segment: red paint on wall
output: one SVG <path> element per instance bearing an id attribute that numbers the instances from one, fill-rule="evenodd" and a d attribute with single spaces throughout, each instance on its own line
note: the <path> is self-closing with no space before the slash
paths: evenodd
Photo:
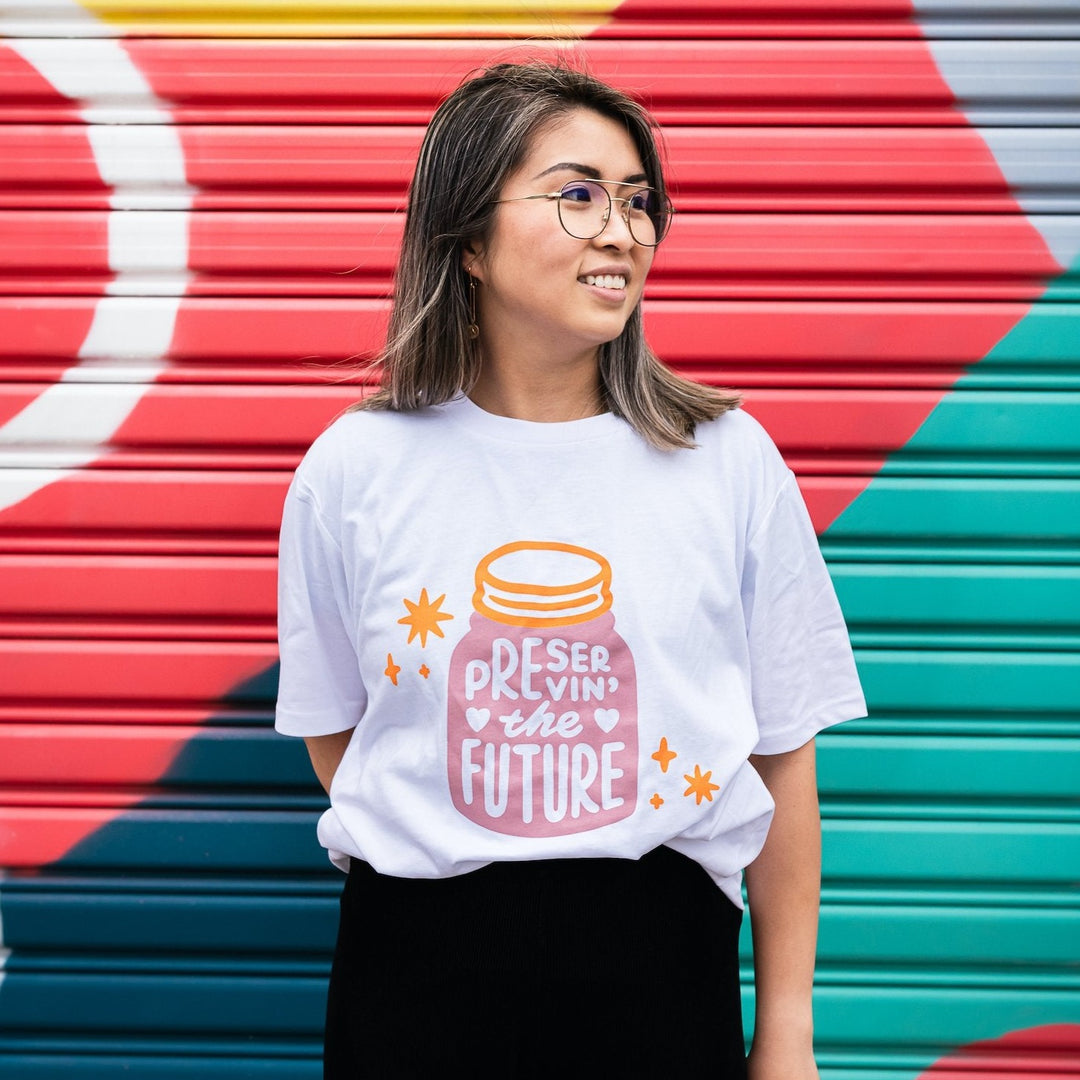
<path id="1" fill-rule="evenodd" d="M 106 211 L 79 211 L 62 213 L 46 210 L 0 210 L 0 290 L 9 295 L 63 293 L 89 293 L 100 296 L 114 276 L 109 264 L 108 221 Z"/>
<path id="2" fill-rule="evenodd" d="M 148 776 L 161 776 L 172 762 L 176 754 L 201 729 L 185 726 L 130 727 L 126 725 L 36 724 L 0 724 L 0 783 L 13 788 L 19 785 L 66 785 L 76 776 L 80 784 L 89 786 L 142 785 Z M 85 803 L 88 794 L 82 790 L 77 797 Z M 55 791 L 48 796 L 51 802 L 55 797 Z M 39 802 L 42 797 L 39 789 L 36 796 Z"/>
<path id="3" fill-rule="evenodd" d="M 964 116 L 954 109 L 954 97 L 924 43 L 917 41 L 593 41 L 583 48 L 591 70 L 601 78 L 640 93 L 663 123 L 802 124 L 806 123 L 967 125 Z M 178 123 L 426 123 L 436 105 L 465 75 L 504 52 L 493 44 L 450 40 L 412 41 L 258 42 L 132 39 L 122 45 Z M 567 51 L 566 42 L 542 42 L 523 47 L 541 55 Z"/>
<path id="4" fill-rule="evenodd" d="M 730 381 L 723 371 L 739 371 L 744 386 L 773 385 L 810 385 L 825 372 L 848 372 L 844 385 L 887 386 L 912 384 L 944 392 L 968 366 L 985 356 L 1030 310 L 1028 303 L 944 304 L 934 303 L 778 302 L 770 304 L 737 301 L 698 305 L 688 301 L 646 303 L 646 326 L 650 342 L 660 355 L 691 373 L 696 366 L 709 362 L 721 372 L 720 381 Z"/>
<path id="5" fill-rule="evenodd" d="M 250 539 L 275 538 L 289 476 L 256 472 L 139 470 L 121 471 L 82 469 L 67 474 L 4 511 L 1 519 L 6 530 L 66 531 L 84 539 L 96 534 L 113 538 L 121 550 L 124 533 L 160 538 L 166 548 L 169 540 L 183 539 L 197 547 L 199 539 L 219 535 Z"/>
<path id="6" fill-rule="evenodd" d="M 618 18 L 649 20 L 668 18 L 675 19 L 692 19 L 706 14 L 712 19 L 759 19 L 777 36 L 784 19 L 836 17 L 853 11 L 868 19 L 901 19 L 913 16 L 913 8 L 910 0 L 862 0 L 857 4 L 823 4 L 821 0 L 706 0 L 690 6 L 685 0 L 621 0 L 617 10 Z"/>
<path id="7" fill-rule="evenodd" d="M 745 211 L 754 212 L 1016 213 L 1015 201 L 1003 185 L 998 163 L 978 131 L 955 126 L 935 127 L 754 126 L 702 124 L 666 127 L 669 187 L 680 213 Z M 392 211 L 402 208 L 423 132 L 421 125 L 203 125 L 183 125 L 173 129 L 182 144 L 187 181 L 198 189 L 193 208 L 241 211 Z M 84 206 L 87 195 L 79 195 L 84 171 L 91 166 L 81 149 L 60 139 L 60 133 L 79 130 L 61 127 L 41 148 L 31 142 L 37 172 L 17 191 L 18 205 L 51 197 L 53 206 Z M 27 172 L 17 158 L 26 128 L 0 126 L 0 178 Z"/>
<path id="8" fill-rule="evenodd" d="M 370 357 L 385 337 L 389 311 L 386 301 L 356 300 L 346 304 L 285 299 L 270 305 L 258 300 L 208 299 L 180 304 L 169 355 L 171 362 L 205 365 L 210 379 L 225 357 L 252 364 L 260 382 L 272 377 L 275 369 L 290 382 L 298 381 L 298 369 L 305 369 L 309 380 L 340 380 L 350 372 L 346 362 L 351 356 Z M 170 375 L 167 370 L 159 381 L 169 381 Z"/>
<path id="9" fill-rule="evenodd" d="M 10 700 L 36 701 L 46 687 L 50 701 L 84 702 L 90 700 L 121 705 L 153 702 L 165 706 L 179 702 L 205 705 L 208 713 L 237 686 L 264 673 L 276 660 L 275 644 L 268 642 L 228 642 L 49 640 L 0 640 L 0 663 L 5 673 L 5 696 Z"/>
<path id="10" fill-rule="evenodd" d="M 74 209 L 108 209 L 111 186 L 103 183 L 84 124 L 34 125 L 9 123 L 0 125 L 0 207 Z"/>
<path id="11" fill-rule="evenodd" d="M 787 453 L 812 452 L 819 455 L 834 454 L 842 467 L 845 455 L 875 453 L 880 457 L 906 442 L 940 399 L 934 391 L 868 391 L 854 392 L 806 390 L 800 393 L 760 390 L 747 392 L 744 399 L 745 408 L 769 429 L 780 433 L 781 447 Z"/>
<path id="12" fill-rule="evenodd" d="M 136 791 L 120 794 L 110 807 L 57 807 L 55 795 L 48 796 L 52 805 L 30 807 L 6 806 L 0 814 L 0 865 L 12 869 L 25 869 L 48 865 L 61 859 L 79 843 L 106 826 L 126 810 L 135 806 L 142 800 L 142 792 Z"/>
<path id="13" fill-rule="evenodd" d="M 7 376 L 10 361 L 31 360 L 35 362 L 49 360 L 60 361 L 65 368 L 77 357 L 80 348 L 86 337 L 94 317 L 94 304 L 85 302 L 54 303 L 46 299 L 28 297 L 11 300 L 0 300 L 0 358 Z"/>
<path id="14" fill-rule="evenodd" d="M 669 156 L 668 183 L 679 211 L 742 211 L 780 213 L 793 211 L 864 212 L 1017 213 L 1015 198 L 1003 184 L 1000 166 L 979 131 L 957 127 L 846 127 L 817 125 L 805 128 L 786 126 L 676 126 L 665 131 Z"/>
<path id="15" fill-rule="evenodd" d="M 1080 1025 L 1063 1024 L 1042 1026 L 1011 1032 L 996 1039 L 976 1042 L 956 1050 L 921 1074 L 917 1080 L 1060 1080 L 1080 1075 Z"/>
<path id="16" fill-rule="evenodd" d="M 746 4 L 738 0 L 705 0 L 691 4 L 683 0 L 622 0 L 611 19 L 592 34 L 592 38 L 766 38 L 770 37 L 843 39 L 850 38 L 913 38 L 921 36 L 921 30 L 912 17 L 911 5 L 905 0 L 862 0 L 858 3 L 824 4 L 819 0 L 754 0 Z"/>

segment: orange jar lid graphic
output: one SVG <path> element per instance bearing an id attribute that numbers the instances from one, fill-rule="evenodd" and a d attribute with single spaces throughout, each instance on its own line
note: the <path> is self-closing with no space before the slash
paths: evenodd
<path id="1" fill-rule="evenodd" d="M 519 541 L 499 547 L 484 557 L 477 566 L 473 603 L 477 612 L 502 624 L 540 628 L 552 628 L 585 622 L 607 612 L 612 604 L 610 563 L 600 555 L 586 548 L 555 542 Z"/>

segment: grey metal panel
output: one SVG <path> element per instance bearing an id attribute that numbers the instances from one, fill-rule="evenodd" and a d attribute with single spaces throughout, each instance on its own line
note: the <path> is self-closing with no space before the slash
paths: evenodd
<path id="1" fill-rule="evenodd" d="M 1065 128 L 1005 128 L 983 127 L 978 132 L 988 145 L 1014 196 L 1027 214 L 1067 211 L 1073 204 L 1080 181 L 1080 130 Z M 1069 266 L 1076 254 L 1075 237 L 1073 243 L 1057 246 L 1055 239 L 1050 240 L 1051 246 L 1062 265 Z M 1075 75 L 1080 81 L 1080 68 Z"/>
<path id="2" fill-rule="evenodd" d="M 913 0 L 913 7 L 918 16 L 920 27 L 927 38 L 999 38 L 1017 40 L 1034 39 L 1061 40 L 1080 36 L 1080 6 L 1074 0 L 929 0 Z"/>
<path id="3" fill-rule="evenodd" d="M 928 45 L 938 67 L 968 118 L 979 127 L 1059 125 L 1075 127 L 1080 121 L 1080 41 L 930 41 Z"/>

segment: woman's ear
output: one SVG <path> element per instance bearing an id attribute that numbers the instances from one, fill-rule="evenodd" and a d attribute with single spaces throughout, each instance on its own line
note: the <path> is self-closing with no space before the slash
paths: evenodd
<path id="1" fill-rule="evenodd" d="M 479 281 L 483 281 L 483 250 L 479 242 L 470 240 L 464 243 L 462 249 L 462 267 L 466 272 Z"/>

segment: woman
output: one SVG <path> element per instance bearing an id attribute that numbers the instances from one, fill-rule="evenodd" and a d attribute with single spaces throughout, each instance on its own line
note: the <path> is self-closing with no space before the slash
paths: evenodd
<path id="1" fill-rule="evenodd" d="M 307 453 L 289 492 L 281 532 L 279 731 L 305 738 L 316 773 L 331 797 L 318 837 L 347 875 L 329 995 L 325 1076 L 434 1076 L 453 1063 L 488 1076 L 746 1075 L 737 954 L 745 866 L 755 950 L 755 1026 L 748 1073 L 755 1080 L 814 1078 L 811 1000 L 821 850 L 812 738 L 821 728 L 865 713 L 845 628 L 796 484 L 769 439 L 732 397 L 673 376 L 646 347 L 639 308 L 648 269 L 672 219 L 651 119 L 625 95 L 567 66 L 502 63 L 465 82 L 438 108 L 424 140 L 410 194 L 381 389 L 331 425 Z"/>

